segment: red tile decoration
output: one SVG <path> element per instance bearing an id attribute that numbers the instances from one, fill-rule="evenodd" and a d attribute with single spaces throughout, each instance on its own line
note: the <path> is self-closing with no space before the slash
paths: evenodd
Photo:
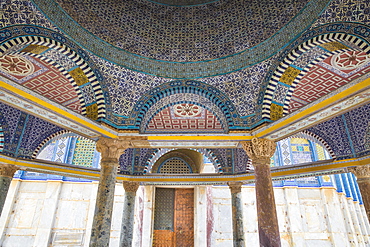
<path id="1" fill-rule="evenodd" d="M 370 72 L 370 58 L 368 54 L 360 51 L 348 51 L 343 53 L 337 54 L 327 58 L 323 61 L 313 66 L 307 74 L 301 79 L 294 92 L 290 101 L 289 108 L 289 113 L 297 110 L 307 104 L 322 97 L 344 85 L 357 78 L 369 72 Z"/>
<path id="2" fill-rule="evenodd" d="M 200 130 L 215 131 L 222 132 L 222 128 L 221 124 L 214 114 L 206 109 L 205 109 L 200 106 L 192 104 L 179 104 L 167 108 L 158 113 L 150 122 L 147 127 L 147 131 L 164 130 Z"/>

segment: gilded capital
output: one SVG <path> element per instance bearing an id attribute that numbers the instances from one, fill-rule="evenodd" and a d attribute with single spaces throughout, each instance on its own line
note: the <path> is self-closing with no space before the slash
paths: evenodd
<path id="1" fill-rule="evenodd" d="M 348 171 L 353 173 L 356 177 L 358 179 L 370 178 L 370 165 L 362 165 L 364 166 L 348 167 Z"/>
<path id="2" fill-rule="evenodd" d="M 240 193 L 241 192 L 241 188 L 243 184 L 242 182 L 229 182 L 227 183 L 229 187 L 232 194 L 236 193 Z"/>
<path id="3" fill-rule="evenodd" d="M 128 192 L 132 192 L 136 193 L 137 190 L 140 184 L 139 182 L 127 181 L 128 182 L 123 182 L 123 186 L 125 191 Z"/>
<path id="4" fill-rule="evenodd" d="M 129 146 L 129 142 L 126 140 L 117 139 L 113 139 L 102 137 L 100 137 L 96 144 L 96 148 L 99 153 L 100 151 L 102 159 L 114 159 L 118 160 L 120 156 Z"/>
<path id="5" fill-rule="evenodd" d="M 5 177 L 13 178 L 14 174 L 18 169 L 19 171 L 19 167 L 14 165 L 6 164 L 0 164 L 0 176 Z"/>
<path id="6" fill-rule="evenodd" d="M 268 164 L 270 163 L 270 159 L 273 155 L 275 152 L 276 147 L 276 143 L 274 141 L 266 139 L 260 138 L 254 138 L 249 142 L 245 141 L 241 142 L 240 143 L 250 159 L 252 160 L 252 164 L 257 164 L 255 163 L 262 164 Z"/>

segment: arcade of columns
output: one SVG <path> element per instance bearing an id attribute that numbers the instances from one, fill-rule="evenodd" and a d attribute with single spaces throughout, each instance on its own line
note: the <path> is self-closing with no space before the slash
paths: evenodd
<path id="1" fill-rule="evenodd" d="M 276 247 L 281 246 L 275 202 L 271 175 L 270 172 L 270 157 L 274 154 L 276 145 L 272 140 L 254 138 L 249 142 L 241 142 L 244 150 L 251 159 L 255 169 L 255 183 L 257 207 L 258 227 L 260 246 L 271 246 Z M 90 243 L 90 247 L 96 247 L 109 246 L 110 233 L 114 193 L 115 188 L 118 164 L 120 155 L 130 146 L 128 140 L 114 139 L 110 139 L 102 137 L 97 142 L 97 149 L 101 154 L 101 172 L 98 190 L 94 217 Z M 123 182 L 125 193 L 122 224 L 120 240 L 120 246 L 126 247 L 132 246 L 134 219 L 134 213 L 136 192 L 140 183 L 132 181 Z M 231 193 L 233 236 L 234 247 L 245 246 L 243 227 L 241 192 L 242 182 L 228 182 Z M 348 170 L 355 174 L 362 196 L 368 218 L 370 219 L 370 165 L 352 167 Z M 0 214 L 4 205 L 9 186 L 14 174 L 19 168 L 9 164 L 0 166 Z"/>

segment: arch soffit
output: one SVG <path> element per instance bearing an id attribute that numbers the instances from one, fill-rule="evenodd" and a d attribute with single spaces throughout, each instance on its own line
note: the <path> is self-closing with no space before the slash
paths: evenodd
<path id="1" fill-rule="evenodd" d="M 83 95 L 83 91 L 81 89 L 77 84 L 74 79 L 66 69 L 55 61 L 49 58 L 39 54 L 35 54 L 30 52 L 12 52 L 5 54 L 8 55 L 18 55 L 23 56 L 25 55 L 35 57 L 45 62 L 50 65 L 55 67 L 71 84 L 75 91 L 78 97 L 81 107 L 81 113 L 82 115 L 86 115 L 86 103 Z"/>
<path id="2" fill-rule="evenodd" d="M 276 66 L 273 73 L 269 75 L 266 79 L 267 86 L 263 95 L 262 106 L 262 118 L 267 119 L 276 120 L 288 112 L 290 100 L 296 86 L 300 80 L 310 69 L 313 66 L 324 59 L 335 54 L 350 50 L 352 50 L 345 46 L 333 46 L 333 50 L 320 57 L 315 60 L 308 63 L 302 71 L 292 67 L 294 61 L 307 51 L 317 46 L 328 43 L 341 41 L 350 42 L 363 51 L 369 54 L 370 52 L 370 27 L 357 23 L 331 23 L 316 28 L 306 32 L 288 47 L 274 66 Z M 289 77 L 290 86 L 288 82 L 289 89 L 286 93 L 286 98 L 283 105 L 277 105 L 272 102 L 275 96 L 279 80 L 284 76 Z M 278 112 L 274 114 L 272 111 Z"/>
<path id="3" fill-rule="evenodd" d="M 222 112 L 222 116 L 215 114 L 220 120 L 223 116 L 226 120 L 220 122 L 226 127 L 230 127 L 234 125 L 234 121 L 239 115 L 232 103 L 225 94 L 224 94 L 219 90 L 205 83 L 197 81 L 187 80 L 189 81 L 173 81 L 159 86 L 151 90 L 141 97 L 136 103 L 130 118 L 136 119 L 135 126 L 138 127 L 142 127 L 147 125 L 152 117 L 162 109 L 169 106 L 177 103 L 181 103 L 180 99 L 175 102 L 167 102 L 167 104 L 163 104 L 157 108 L 152 108 L 161 100 L 172 95 L 181 94 L 196 95 L 201 96 L 208 100 L 217 108 Z M 200 104 L 214 113 L 214 111 L 205 105 L 195 101 L 191 102 L 189 101 L 183 103 L 191 103 Z M 177 97 L 169 98 L 169 99 L 173 100 Z M 152 114 L 147 115 L 150 110 Z M 149 118 L 149 121 L 146 119 Z"/>
<path id="4" fill-rule="evenodd" d="M 48 145 L 52 142 L 63 138 L 71 137 L 75 137 L 79 139 L 87 139 L 87 138 L 80 136 L 68 130 L 63 130 L 58 132 L 57 132 L 44 139 L 35 150 L 33 153 L 31 158 L 34 159 L 35 159 L 40 152 Z M 91 141 L 93 142 L 92 139 Z"/>
<path id="5" fill-rule="evenodd" d="M 161 148 L 163 149 L 158 149 L 152 153 L 150 157 L 146 163 L 144 169 L 144 174 L 149 173 L 151 173 L 154 164 L 164 155 L 172 151 L 176 150 L 176 148 L 166 149 L 168 148 Z M 223 170 L 220 162 L 212 151 L 207 149 L 189 149 L 195 151 L 196 151 L 207 157 L 210 161 L 211 160 L 217 172 L 221 174 L 223 173 Z"/>
<path id="6" fill-rule="evenodd" d="M 88 54 L 71 41 L 58 32 L 37 26 L 27 25 L 16 25 L 0 29 L 0 56 L 6 54 L 6 51 L 15 46 L 20 44 L 45 46 L 53 49 L 61 53 L 66 56 L 79 67 L 83 74 L 91 85 L 95 96 L 96 102 L 86 107 L 82 114 L 90 115 L 95 121 L 99 118 L 105 118 L 106 114 L 106 109 L 104 95 L 103 91 L 104 87 L 103 83 L 104 79 L 98 69 L 91 60 Z"/>

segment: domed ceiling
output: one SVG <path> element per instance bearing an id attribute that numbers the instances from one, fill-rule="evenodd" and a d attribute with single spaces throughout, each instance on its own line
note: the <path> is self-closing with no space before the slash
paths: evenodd
<path id="1" fill-rule="evenodd" d="M 35 0 L 36 4 L 55 24 L 76 41 L 95 54 L 119 65 L 149 74 L 180 79 L 198 78 L 226 73 L 244 68 L 262 61 L 277 52 L 312 24 L 326 6 L 329 0 L 303 0 L 297 1 L 291 0 L 281 1 L 253 0 L 185 1 L 174 1 L 166 0 L 158 1 L 136 0 L 127 1 L 117 0 L 98 1 L 52 0 L 41 1 Z"/>

